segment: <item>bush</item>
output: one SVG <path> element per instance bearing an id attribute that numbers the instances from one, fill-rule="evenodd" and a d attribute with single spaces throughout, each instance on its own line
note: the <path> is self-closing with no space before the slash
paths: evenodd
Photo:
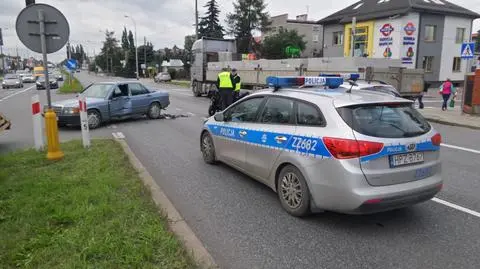
<path id="1" fill-rule="evenodd" d="M 172 79 L 176 79 L 177 77 L 177 70 L 175 69 L 168 69 L 168 73 L 170 74 L 171 78 Z"/>

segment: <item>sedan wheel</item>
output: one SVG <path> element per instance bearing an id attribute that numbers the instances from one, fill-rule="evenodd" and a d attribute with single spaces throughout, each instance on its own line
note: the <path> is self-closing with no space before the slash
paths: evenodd
<path id="1" fill-rule="evenodd" d="M 161 106 L 157 103 L 152 103 L 149 108 L 147 115 L 150 119 L 156 119 L 160 118 L 161 114 Z"/>
<path id="2" fill-rule="evenodd" d="M 101 121 L 101 116 L 99 112 L 95 110 L 89 110 L 87 115 L 89 127 L 90 129 L 94 129 L 98 128 L 101 124 L 102 120 Z"/>
<path id="3" fill-rule="evenodd" d="M 277 189 L 277 193 L 283 208 L 290 214 L 294 216 L 301 217 L 308 215 L 310 213 L 310 209 L 309 205 L 310 201 L 310 194 L 305 180 L 303 176 L 299 170 L 295 166 L 288 165 L 283 168 L 278 178 Z"/>
<path id="4" fill-rule="evenodd" d="M 209 164 L 214 164 L 216 163 L 216 159 L 215 150 L 212 138 L 208 132 L 204 132 L 201 137 L 201 150 L 203 157 L 204 161 Z"/>

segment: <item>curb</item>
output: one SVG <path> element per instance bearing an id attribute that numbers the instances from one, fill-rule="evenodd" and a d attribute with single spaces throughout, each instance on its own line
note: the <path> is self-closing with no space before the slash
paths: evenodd
<path id="1" fill-rule="evenodd" d="M 162 213 L 164 213 L 168 216 L 169 227 L 174 234 L 183 242 L 185 247 L 191 252 L 194 259 L 201 268 L 206 268 L 210 269 L 219 268 L 216 264 L 213 258 L 174 206 L 172 202 L 168 198 L 130 148 L 125 140 L 121 139 L 114 139 L 120 144 L 130 160 L 130 162 L 137 171 L 144 185 L 150 190 L 152 198 L 154 202 Z"/>
<path id="2" fill-rule="evenodd" d="M 426 120 L 432 122 L 441 124 L 446 125 L 458 127 L 462 127 L 471 129 L 476 130 L 480 130 L 480 126 L 477 126 L 465 124 L 453 122 L 443 120 L 439 119 L 426 117 L 424 116 Z"/>

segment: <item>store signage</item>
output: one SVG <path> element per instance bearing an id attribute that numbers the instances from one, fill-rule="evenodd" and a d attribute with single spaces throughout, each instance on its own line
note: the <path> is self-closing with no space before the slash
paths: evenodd
<path id="1" fill-rule="evenodd" d="M 404 28 L 405 33 L 409 36 L 411 36 L 415 33 L 416 29 L 415 25 L 411 22 L 408 22 L 406 26 Z"/>
<path id="2" fill-rule="evenodd" d="M 403 29 L 405 33 L 403 37 L 403 44 L 402 63 L 405 64 L 413 64 L 414 62 L 415 53 L 416 47 L 416 39 L 415 35 L 414 35 L 417 29 L 416 28 L 414 23 L 410 22 L 408 22 L 404 27 Z"/>
<path id="3" fill-rule="evenodd" d="M 380 30 L 381 33 L 386 37 L 390 36 L 391 34 L 394 30 L 393 26 L 389 23 L 385 24 L 384 24 L 382 28 Z"/>

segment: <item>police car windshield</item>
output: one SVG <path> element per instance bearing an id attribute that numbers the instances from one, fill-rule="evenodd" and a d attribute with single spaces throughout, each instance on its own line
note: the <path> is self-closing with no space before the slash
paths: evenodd
<path id="1" fill-rule="evenodd" d="M 388 138 L 402 138 L 420 136 L 430 131 L 431 127 L 425 119 L 412 107 L 410 103 L 398 103 L 396 104 L 376 104 L 358 105 L 338 108 L 337 110 L 347 124 L 356 131 L 362 134 L 375 137 Z"/>
<path id="2" fill-rule="evenodd" d="M 93 98 L 106 98 L 109 93 L 110 89 L 114 86 L 111 84 L 92 84 L 83 91 L 82 94 L 83 96 Z"/>

